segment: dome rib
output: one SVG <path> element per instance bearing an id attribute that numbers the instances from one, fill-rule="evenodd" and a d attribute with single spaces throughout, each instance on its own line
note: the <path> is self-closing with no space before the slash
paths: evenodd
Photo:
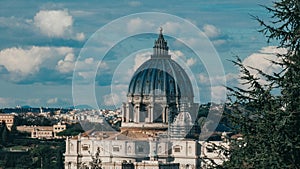
<path id="1" fill-rule="evenodd" d="M 173 95 L 176 95 L 174 96 L 178 95 L 179 97 L 181 96 L 177 94 L 180 94 L 178 92 L 178 88 L 176 87 L 178 87 L 176 82 L 178 82 L 177 79 L 176 73 L 175 72 L 173 66 L 171 66 L 171 64 L 169 60 L 168 59 L 168 63 L 170 67 L 172 72 L 172 77 L 174 78 L 174 82 L 173 80 L 171 85 L 173 85 L 174 90 L 175 90 Z M 172 97 L 172 93 L 170 93 L 171 95 Z M 170 80 L 169 83 L 171 83 Z M 170 92 L 172 92 L 171 90 Z"/>
<path id="2" fill-rule="evenodd" d="M 131 80 L 128 91 L 128 95 L 138 95 L 142 96 L 151 94 L 156 96 L 163 95 L 171 97 L 176 97 L 179 99 L 184 96 L 185 97 L 193 97 L 193 89 L 191 83 L 188 76 L 185 72 L 183 68 L 172 59 L 150 59 L 140 66 L 136 72 Z"/>

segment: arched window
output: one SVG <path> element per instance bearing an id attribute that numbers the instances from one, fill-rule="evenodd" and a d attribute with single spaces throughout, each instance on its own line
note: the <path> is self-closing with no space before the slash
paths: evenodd
<path id="1" fill-rule="evenodd" d="M 131 146 L 128 146 L 127 151 L 129 153 L 131 153 Z"/>
<path id="2" fill-rule="evenodd" d="M 193 153 L 192 152 L 192 147 L 190 146 L 189 145 L 188 150 L 189 154 Z"/>
<path id="3" fill-rule="evenodd" d="M 158 153 L 162 153 L 162 147 L 160 146 L 158 146 Z"/>

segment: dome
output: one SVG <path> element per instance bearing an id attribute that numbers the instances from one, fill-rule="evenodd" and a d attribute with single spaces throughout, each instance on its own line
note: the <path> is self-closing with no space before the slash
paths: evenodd
<path id="1" fill-rule="evenodd" d="M 189 97 L 193 97 L 192 85 L 188 76 L 185 72 L 183 68 L 171 59 L 155 59 L 151 58 L 151 59 L 147 61 L 142 65 L 141 65 L 133 76 L 129 85 L 128 95 L 156 95 L 175 96 L 180 98 L 182 96 Z"/>
<path id="2" fill-rule="evenodd" d="M 190 137 L 195 133 L 195 130 L 193 128 L 193 122 L 190 113 L 186 111 L 181 111 L 176 117 L 173 123 L 171 124 L 170 129 L 171 138 L 176 139 L 181 139 L 185 138 Z"/>
<path id="3" fill-rule="evenodd" d="M 194 117 L 198 108 L 198 104 L 194 103 L 194 97 L 193 88 L 189 77 L 183 68 L 179 64 L 174 61 L 168 53 L 169 47 L 168 47 L 161 30 L 158 39 L 155 41 L 153 49 L 153 54 L 149 57 L 150 59 L 143 63 L 135 72 L 129 84 L 127 96 L 127 102 L 124 102 L 122 107 L 123 121 L 122 125 L 124 130 L 127 128 L 140 128 L 141 126 L 149 128 L 158 125 L 165 130 L 169 127 L 167 124 L 171 124 L 180 111 L 192 112 L 192 117 Z"/>
<path id="4" fill-rule="evenodd" d="M 175 119 L 173 125 L 176 126 L 192 126 L 193 124 L 191 116 L 189 112 L 180 112 Z"/>
<path id="5" fill-rule="evenodd" d="M 130 82 L 128 92 L 128 96 L 137 96 L 135 95 L 143 96 L 147 95 L 158 96 L 164 96 L 181 98 L 184 97 L 192 98 L 194 97 L 192 85 L 190 80 L 184 69 L 177 63 L 173 60 L 172 60 L 170 55 L 168 55 L 168 48 L 167 44 L 161 32 L 159 36 L 158 40 L 155 41 L 153 55 L 151 55 L 151 58 L 139 67 L 133 76 Z"/>

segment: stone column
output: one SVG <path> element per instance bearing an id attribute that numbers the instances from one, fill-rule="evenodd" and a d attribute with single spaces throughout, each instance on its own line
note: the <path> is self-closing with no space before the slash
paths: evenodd
<path id="1" fill-rule="evenodd" d="M 166 116 L 165 112 L 165 108 L 163 108 L 161 114 L 162 112 L 162 122 L 165 123 L 166 122 L 165 117 Z"/>
<path id="2" fill-rule="evenodd" d="M 150 118 L 150 122 L 154 122 L 154 106 L 152 103 L 150 106 L 150 113 L 151 111 Z"/>
<path id="3" fill-rule="evenodd" d="M 127 122 L 127 107 L 126 109 L 127 104 L 125 103 L 123 103 L 122 106 L 122 122 Z"/>
<path id="4" fill-rule="evenodd" d="M 130 104 L 126 103 L 126 122 L 129 122 L 130 118 L 130 110 L 129 105 Z"/>
<path id="5" fill-rule="evenodd" d="M 139 116 L 140 110 L 139 104 L 138 106 L 137 104 L 134 108 L 134 119 L 135 117 L 134 122 L 140 122 Z"/>
<path id="6" fill-rule="evenodd" d="M 165 108 L 165 112 L 166 114 L 165 119 L 166 117 L 166 123 L 170 122 L 169 121 L 169 118 L 170 114 L 169 113 L 169 109 L 168 104 Z"/>
<path id="7" fill-rule="evenodd" d="M 69 148 L 70 144 L 69 137 L 67 135 L 66 142 L 66 154 L 70 154 L 70 146 Z"/>

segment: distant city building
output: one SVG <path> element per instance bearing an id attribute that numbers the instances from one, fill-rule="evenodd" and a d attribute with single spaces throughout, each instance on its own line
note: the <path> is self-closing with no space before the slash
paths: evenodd
<path id="1" fill-rule="evenodd" d="M 66 125 L 64 124 L 59 123 L 54 125 L 53 125 L 52 129 L 54 138 L 59 138 L 57 135 L 57 133 L 61 132 L 65 130 L 66 130 Z"/>
<path id="2" fill-rule="evenodd" d="M 201 153 L 205 153 L 207 145 L 195 138 L 195 122 L 199 104 L 194 102 L 194 97 L 193 88 L 190 80 L 184 69 L 179 64 L 174 61 L 168 53 L 169 48 L 161 31 L 158 38 L 155 42 L 151 58 L 140 66 L 134 74 L 130 82 L 127 97 L 126 103 L 123 103 L 122 112 L 122 122 L 120 132 L 110 132 L 90 131 L 72 138 L 67 138 L 66 142 L 65 163 L 65 169 L 91 168 L 91 163 L 95 154 L 98 153 L 101 160 L 103 169 L 119 168 L 117 169 L 126 168 L 122 165 L 136 169 L 199 169 L 203 165 L 201 162 Z"/>
<path id="3" fill-rule="evenodd" d="M 50 139 L 54 138 L 54 136 L 53 127 L 51 126 L 35 126 L 31 132 L 31 138 L 46 139 Z"/>
<path id="4" fill-rule="evenodd" d="M 17 130 L 21 132 L 24 132 L 31 133 L 31 138 L 46 139 L 47 139 L 62 138 L 56 134 L 60 132 L 66 130 L 66 125 L 64 124 L 59 123 L 52 126 L 17 126 Z"/>
<path id="5" fill-rule="evenodd" d="M 0 114 L 0 123 L 5 122 L 6 126 L 7 126 L 8 130 L 12 130 L 11 129 L 14 124 L 15 120 L 15 115 L 11 114 Z"/>

